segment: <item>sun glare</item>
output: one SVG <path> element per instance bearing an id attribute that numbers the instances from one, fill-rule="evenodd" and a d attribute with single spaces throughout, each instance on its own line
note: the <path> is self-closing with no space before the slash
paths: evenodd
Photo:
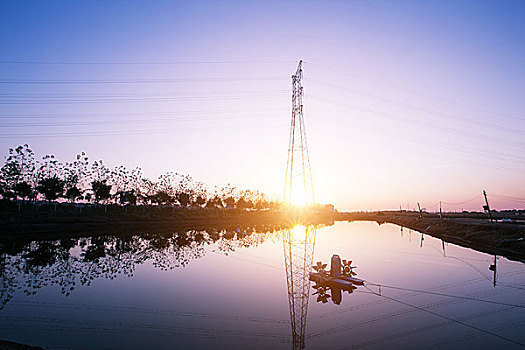
<path id="1" fill-rule="evenodd" d="M 292 230 L 293 238 L 296 240 L 304 240 L 306 236 L 306 227 L 303 225 L 297 225 L 292 228 Z"/>
<path id="2" fill-rule="evenodd" d="M 304 191 L 295 191 L 293 194 L 291 204 L 296 207 L 304 207 L 308 204 L 307 203 L 306 197 Z"/>

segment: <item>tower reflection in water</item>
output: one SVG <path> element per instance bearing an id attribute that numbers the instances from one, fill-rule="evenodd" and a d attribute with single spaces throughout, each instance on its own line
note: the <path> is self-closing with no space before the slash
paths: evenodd
<path id="1" fill-rule="evenodd" d="M 307 312 L 310 293 L 310 281 L 309 276 L 312 266 L 316 235 L 316 229 L 314 225 L 296 225 L 292 229 L 288 229 L 283 232 L 283 242 L 284 258 L 287 281 L 292 335 L 292 345 L 293 349 L 305 349 L 305 334 Z"/>
<path id="2" fill-rule="evenodd" d="M 333 303 L 338 305 L 342 302 L 343 292 L 350 294 L 360 285 L 364 285 L 365 281 L 355 277 L 357 273 L 353 271 L 352 261 L 342 260 L 334 253 L 330 263 L 330 271 L 326 271 L 327 264 L 320 262 L 313 266 L 313 259 L 316 237 L 316 227 L 312 225 L 296 225 L 291 229 L 283 230 L 283 247 L 287 281 L 293 349 L 305 349 L 305 341 L 306 323 L 310 290 L 310 281 L 316 282 L 313 287 L 317 296 L 317 302 L 327 303 L 330 296 Z"/>

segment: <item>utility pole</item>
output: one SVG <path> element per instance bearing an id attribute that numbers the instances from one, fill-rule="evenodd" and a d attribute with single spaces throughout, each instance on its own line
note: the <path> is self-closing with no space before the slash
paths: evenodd
<path id="1" fill-rule="evenodd" d="M 441 200 L 439 203 L 440 207 L 439 208 L 439 213 L 440 219 L 442 222 L 442 207 Z"/>
<path id="2" fill-rule="evenodd" d="M 422 218 L 422 212 L 419 201 L 417 204 L 418 205 L 419 213 L 419 217 Z"/>
<path id="3" fill-rule="evenodd" d="M 486 205 L 482 207 L 484 208 L 483 209 L 487 211 L 489 218 L 489 219 L 492 224 L 493 220 L 491 214 L 491 213 L 489 205 L 487 198 L 487 195 L 485 190 L 483 190 L 483 193 L 485 200 Z"/>

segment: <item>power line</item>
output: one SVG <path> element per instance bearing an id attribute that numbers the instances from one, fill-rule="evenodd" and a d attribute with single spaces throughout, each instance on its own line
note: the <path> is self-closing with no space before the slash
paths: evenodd
<path id="1" fill-rule="evenodd" d="M 488 167 L 495 169 L 508 170 L 519 173 L 524 173 L 525 170 L 502 166 L 498 166 L 491 163 L 490 164 L 473 161 L 472 159 L 459 157 L 456 155 L 459 150 L 465 152 L 465 150 L 471 150 L 466 153 L 480 154 L 486 157 L 492 157 L 500 161 L 506 161 L 515 163 L 518 162 L 525 162 L 525 160 L 520 158 L 511 156 L 507 154 L 505 155 L 500 155 L 492 153 L 487 153 L 464 146 L 459 147 L 453 147 L 446 143 L 440 141 L 428 142 L 431 140 L 427 137 L 423 138 L 407 134 L 402 130 L 395 132 L 397 136 L 400 132 L 404 134 L 406 139 L 411 139 L 419 145 L 423 142 L 425 144 L 430 147 L 438 147 L 441 149 L 446 148 L 455 152 L 451 155 L 447 155 L 447 159 L 456 159 L 478 166 Z M 375 129 L 382 129 L 387 132 L 393 133 L 392 130 L 381 127 L 381 125 L 376 125 Z M 352 106 L 347 105 L 335 102 L 338 104 L 352 108 Z M 358 119 L 354 122 L 361 123 L 362 121 Z M 373 113 L 382 116 L 380 113 Z M 441 152 L 437 155 L 443 155 Z"/>
<path id="2" fill-rule="evenodd" d="M 447 148 L 452 150 L 456 153 L 460 150 L 464 151 L 469 149 L 469 147 L 463 146 L 456 148 L 452 147 L 448 144 L 438 141 L 430 143 L 428 136 L 424 139 L 404 133 L 404 130 L 394 132 L 397 136 L 400 132 L 405 134 L 406 139 L 413 138 L 420 146 L 421 142 L 431 147 Z M 508 170 L 520 173 L 524 173 L 524 170 L 490 164 L 472 161 L 472 159 L 461 158 L 454 155 L 447 155 L 447 158 L 457 159 L 463 161 L 476 165 L 498 169 Z M 486 156 L 493 157 L 500 161 L 519 162 L 525 162 L 525 160 L 520 158 L 507 155 L 500 155 L 483 152 L 470 148 L 470 153 L 481 154 L 486 157 Z M 322 100 L 346 107 L 364 110 L 366 112 L 370 112 L 381 117 L 386 118 L 384 115 L 390 115 L 387 113 L 382 113 L 367 109 L 344 104 L 329 100 L 316 98 Z M 392 116 L 403 121 L 410 122 L 418 122 L 413 119 L 407 118 L 402 116 L 389 114 Z M 382 129 L 388 132 L 392 133 L 392 130 L 383 128 L 379 125 L 375 125 L 375 129 Z M 449 133 L 458 134 L 455 130 Z M 355 122 L 363 122 L 360 120 L 355 120 Z M 501 139 L 499 143 L 505 143 Z M 469 136 L 463 133 L 458 133 L 467 136 Z M 517 147 L 525 147 L 523 146 L 517 145 Z"/>
<path id="3" fill-rule="evenodd" d="M 459 157 L 455 154 L 458 152 L 458 148 L 455 148 L 447 144 L 437 142 L 436 144 L 432 144 L 428 143 L 426 145 L 430 147 L 436 147 L 448 149 L 452 150 L 454 153 L 446 155 L 447 159 L 453 159 L 461 161 L 475 166 L 479 166 L 485 168 L 489 168 L 501 170 L 506 170 L 521 174 L 525 173 L 525 170 L 506 166 L 499 166 L 492 163 L 488 163 L 479 161 L 473 161 L 471 158 Z M 523 163 L 525 160 L 514 158 L 518 160 L 509 159 L 513 156 L 500 156 L 496 154 L 490 154 L 483 152 L 472 150 L 464 153 L 468 153 L 482 155 L 485 157 L 489 157 L 500 161 L 516 163 L 517 162 Z M 438 156 L 443 156 L 443 153 L 433 153 Z M 421 141 L 414 141 L 417 145 L 421 145 Z M 423 142 L 429 142 L 428 138 L 427 140 L 423 140 Z M 413 139 L 417 140 L 417 137 L 411 137 Z M 410 137 L 404 136 L 408 139 L 410 139 Z"/>
<path id="4" fill-rule="evenodd" d="M 371 306 L 374 306 L 380 303 L 388 302 L 387 300 L 383 300 L 378 302 L 376 301 L 364 303 L 359 304 L 348 307 L 336 312 L 332 311 L 328 313 L 319 315 L 311 316 L 313 318 L 323 318 L 330 317 L 335 315 L 344 313 Z M 477 277 L 472 279 L 455 282 L 437 286 L 432 288 L 431 290 L 426 290 L 425 292 L 439 291 L 440 290 L 452 288 L 460 286 L 464 287 L 467 285 L 474 284 L 485 281 L 485 278 L 481 278 Z M 311 337 L 319 336 L 324 333 L 329 333 L 349 328 L 345 326 L 334 329 L 330 329 L 316 334 L 312 334 Z M 415 292 L 411 292 L 400 295 L 403 297 L 411 297 L 421 295 L 423 291 L 419 291 Z M 509 276 L 514 276 L 519 274 L 523 274 L 525 271 L 521 270 L 513 271 L 502 275 Z M 478 292 L 470 295 L 486 295 L 487 292 L 478 293 Z M 450 301 L 443 303 L 439 304 L 439 306 L 448 305 L 450 304 Z M 394 314 L 389 314 L 388 317 L 395 316 L 399 315 L 396 313 Z M 436 304 L 433 305 L 429 304 L 429 306 L 437 306 Z M 367 321 L 367 323 L 371 323 L 371 321 Z M 490 292 L 491 296 L 494 294 Z"/>
<path id="5" fill-rule="evenodd" d="M 464 201 L 454 203 L 448 202 L 443 202 L 443 204 L 450 205 L 460 205 L 468 203 L 480 198 L 482 195 L 483 194 L 479 194 L 475 196 Z"/>
<path id="6" fill-rule="evenodd" d="M 267 323 L 288 323 L 284 320 L 272 319 L 258 317 L 235 315 L 206 313 L 178 310 L 152 309 L 133 306 L 109 305 L 104 305 L 100 306 L 87 304 L 73 303 L 37 302 L 39 301 L 11 301 L 10 304 L 16 304 L 24 306 L 48 308 L 80 309 L 84 311 L 95 311 L 137 313 L 144 314 L 161 314 L 164 316 L 179 316 L 186 317 L 209 318 L 216 318 L 237 321 L 245 321 Z"/>
<path id="7" fill-rule="evenodd" d="M 13 133 L 5 134 L 0 134 L 0 139 L 19 138 L 19 137 L 36 138 L 59 137 L 75 137 L 98 136 L 130 135 L 164 134 L 168 133 L 179 132 L 198 131 L 215 130 L 218 128 L 214 127 L 212 128 L 195 128 L 173 129 L 149 130 L 139 130 L 117 131 L 100 132 L 96 131 L 92 132 L 84 131 L 86 132 L 74 132 L 52 133 L 21 133 L 17 134 Z M 281 127 L 269 127 L 265 126 L 268 129 L 277 129 Z M 241 129 L 239 128 L 229 128 L 232 129 Z"/>
<path id="8" fill-rule="evenodd" d="M 305 63 L 314 65 L 326 70 L 352 77 L 367 82 L 371 82 L 391 88 L 402 91 L 430 98 L 447 103 L 464 107 L 479 111 L 486 112 L 491 114 L 498 115 L 514 119 L 522 120 L 524 119 L 513 115 L 499 112 L 466 104 L 459 102 L 450 100 L 440 97 L 436 96 L 426 93 L 420 92 L 391 84 L 368 78 L 364 78 L 357 75 L 339 70 L 334 69 L 320 64 L 305 61 Z"/>
<path id="9" fill-rule="evenodd" d="M 94 104 L 117 103 L 125 103 L 164 102 L 186 101 L 199 100 L 234 100 L 251 98 L 262 99 L 274 98 L 280 94 L 266 95 L 260 95 L 262 94 L 247 96 L 242 96 L 241 94 L 237 96 L 219 96 L 215 95 L 205 96 L 190 96 L 167 98 L 124 98 L 98 99 L 60 100 L 56 100 L 49 99 L 43 100 L 16 102 L 6 102 L 0 101 L 0 105 L 26 105 L 49 104 Z"/>
<path id="10" fill-rule="evenodd" d="M 48 113 L 40 114 L 42 113 L 34 114 L 0 114 L 0 119 L 15 118 L 28 119 L 51 118 L 49 119 L 72 118 L 94 118 L 117 117 L 142 116 L 158 115 L 173 116 L 184 114 L 184 115 L 191 114 L 208 114 L 212 113 L 227 114 L 247 114 L 247 111 L 240 110 L 236 111 L 234 110 L 211 110 L 207 109 L 205 110 L 195 110 L 175 112 L 169 111 L 134 112 L 125 112 L 103 113 L 72 113 L 62 114 Z M 265 112 L 276 112 L 274 113 L 282 112 L 282 110 L 264 109 Z"/>
<path id="11" fill-rule="evenodd" d="M 457 299 L 480 302 L 485 303 L 503 306 L 507 306 L 517 308 L 525 308 L 525 305 L 507 303 L 494 301 L 491 300 L 481 299 L 465 296 L 452 295 L 443 293 L 421 290 L 392 286 L 381 284 L 367 282 L 367 284 L 379 287 L 383 289 L 383 288 L 399 290 L 412 292 L 439 296 Z"/>
<path id="12" fill-rule="evenodd" d="M 329 334 L 364 326 L 374 324 L 374 323 L 409 315 L 417 310 L 412 308 L 407 310 L 400 310 L 378 315 L 373 317 L 348 324 L 336 326 L 320 332 L 309 335 L 310 339 L 321 336 L 325 336 Z M 429 303 L 426 304 L 422 307 L 429 308 L 435 308 L 447 306 L 463 302 L 463 300 L 457 299 L 453 299 L 444 301 Z M 493 291 L 477 292 L 471 295 L 488 295 L 501 294 L 502 292 Z M 371 306 L 374 306 L 382 302 L 388 302 L 386 299 L 378 302 L 367 303 Z M 420 294 L 418 293 L 409 293 L 413 296 Z M 373 290 L 371 294 L 377 294 Z M 367 287 L 368 290 L 371 290 Z"/>
<path id="13" fill-rule="evenodd" d="M 418 326 L 414 328 L 407 330 L 403 330 L 399 332 L 395 333 L 391 333 L 385 336 L 356 344 L 346 349 L 358 349 L 371 346 L 390 341 L 423 332 L 426 332 L 449 325 L 450 321 L 443 321 L 443 322 L 426 325 Z M 473 320 L 481 317 L 485 317 L 497 313 L 508 311 L 509 308 L 500 308 L 495 310 L 479 312 L 465 316 L 460 318 L 461 321 Z"/>
<path id="14" fill-rule="evenodd" d="M 116 79 L 112 80 L 106 79 L 84 79 L 86 80 L 78 79 L 0 79 L 0 84 L 129 84 L 170 83 L 193 82 L 213 82 L 236 81 L 282 81 L 286 79 L 279 77 L 210 77 L 208 78 L 178 78 L 146 79 Z"/>
<path id="15" fill-rule="evenodd" d="M 454 152 L 453 155 L 447 154 L 447 158 L 453 158 L 468 162 L 473 164 L 480 165 L 487 164 L 485 163 L 475 162 L 469 159 L 460 158 L 454 155 L 459 151 L 464 153 L 471 154 L 479 155 L 483 157 L 487 157 L 492 158 L 498 161 L 504 161 L 513 163 L 524 163 L 525 159 L 520 157 L 508 154 L 504 154 L 492 152 L 491 153 L 482 151 L 481 150 L 465 146 L 460 146 L 456 147 L 446 143 L 443 143 L 434 139 L 424 138 L 408 134 L 405 134 L 406 139 L 411 140 L 421 145 L 421 143 L 431 147 L 438 147 L 442 150 L 443 149 L 448 149 Z M 522 171 L 518 169 L 508 168 L 504 169 L 517 170 Z M 488 167 L 495 167 L 492 163 Z"/>
<path id="16" fill-rule="evenodd" d="M 277 60 L 273 61 L 241 60 L 211 60 L 191 61 L 187 60 L 181 61 L 109 61 L 102 62 L 86 61 L 48 61 L 14 60 L 6 60 L 4 61 L 0 61 L 0 64 L 27 65 L 86 65 L 130 65 L 170 65 L 213 64 L 242 64 L 246 63 L 253 64 L 268 64 L 291 63 L 296 63 L 296 60 Z"/>
<path id="17" fill-rule="evenodd" d="M 433 315 L 464 326 L 493 336 L 511 343 L 525 347 L 525 343 L 522 343 L 500 335 L 484 329 L 468 324 L 457 319 L 452 318 L 424 308 L 394 298 L 381 294 L 375 292 L 366 286 L 364 287 L 369 290 L 376 295 L 389 300 L 394 301 L 403 305 L 408 306 L 413 308 Z"/>
<path id="18" fill-rule="evenodd" d="M 164 122 L 167 123 L 192 122 L 210 121 L 219 120 L 221 121 L 226 120 L 234 120 L 247 119 L 253 115 L 248 116 L 241 116 L 219 117 L 189 117 L 172 119 L 174 118 L 161 118 L 139 119 L 113 120 L 100 121 L 102 120 L 86 122 L 70 122 L 28 123 L 19 123 L 3 124 L 0 128 L 14 128 L 37 127 L 55 127 L 78 126 L 88 126 L 111 125 L 119 125 L 125 122 L 125 124 L 146 123 Z"/>
<path id="19" fill-rule="evenodd" d="M 403 121 L 413 123 L 417 123 L 433 129 L 445 132 L 451 134 L 468 137 L 484 141 L 505 145 L 511 145 L 515 147 L 525 149 L 525 144 L 511 142 L 507 140 L 502 139 L 485 135 L 475 134 L 474 133 L 470 134 L 452 129 L 443 127 L 428 123 L 402 115 L 395 114 L 391 113 L 374 110 L 368 108 L 350 105 L 336 101 L 319 97 L 309 95 L 309 97 L 318 100 L 342 106 L 348 108 L 356 110 L 360 110 L 365 112 L 374 114 L 384 118 L 387 116 Z"/>
<path id="20" fill-rule="evenodd" d="M 144 92 L 122 93 L 56 93 L 0 93 L 0 98 L 7 99 L 7 98 L 16 99 L 55 99 L 84 98 L 117 98 L 128 97 L 171 97 L 175 96 L 188 95 L 192 96 L 197 95 L 219 95 L 242 94 L 289 93 L 290 89 L 260 90 L 249 90 L 205 91 L 201 90 L 193 91 L 189 91 L 185 89 L 183 92 L 165 92 L 161 91 L 155 92 Z"/>
<path id="21" fill-rule="evenodd" d="M 237 259 L 250 262 L 251 263 L 260 265 L 270 267 L 274 269 L 281 270 L 281 271 L 284 270 L 282 266 L 277 266 L 272 264 L 268 264 L 263 262 L 256 261 L 249 259 L 244 258 L 234 255 L 228 255 L 228 257 Z M 214 251 L 211 252 L 221 255 L 225 255 L 218 252 Z"/>
<path id="22" fill-rule="evenodd" d="M 525 198 L 521 198 L 507 195 L 492 193 L 491 192 L 491 197 L 495 197 L 499 199 L 501 199 L 518 202 L 525 202 Z"/>
<path id="23" fill-rule="evenodd" d="M 185 333 L 194 336 L 204 336 L 211 337 L 224 336 L 239 340 L 253 340 L 257 341 L 265 338 L 284 341 L 284 335 L 266 332 L 230 330 L 200 327 L 184 327 L 144 322 L 122 322 L 82 319 L 83 320 L 45 317 L 36 317 L 31 320 L 37 322 L 42 322 L 46 324 L 58 323 L 57 325 L 47 328 L 38 327 L 39 330 L 43 330 L 62 331 L 66 330 L 85 331 L 99 331 L 128 332 L 136 332 L 137 329 L 150 331 L 154 330 L 161 331 L 165 331 L 164 335 Z M 3 317 L 2 320 L 7 321 L 10 326 L 17 321 L 28 321 L 23 317 Z M 0 328 L 8 329 L 11 327 L 0 324 Z M 66 324 L 69 326 L 62 326 Z"/>
<path id="24" fill-rule="evenodd" d="M 425 108 L 408 103 L 388 98 L 383 96 L 372 94 L 365 93 L 360 91 L 356 89 L 350 89 L 350 88 L 321 81 L 313 79 L 306 79 L 308 80 L 317 83 L 332 87 L 338 90 L 346 90 L 351 91 L 357 93 L 361 95 L 370 97 L 377 98 L 397 104 L 402 106 L 406 106 L 411 108 L 429 113 L 442 115 L 446 117 L 464 122 L 473 124 L 478 126 L 481 125 L 486 127 L 498 129 L 503 131 L 516 133 L 520 134 L 524 134 L 525 130 L 521 130 L 512 128 L 509 128 L 495 124 L 489 123 L 483 121 L 471 119 L 457 114 L 453 114 L 435 110 Z M 525 119 L 521 118 L 516 118 L 523 121 Z"/>
<path id="25" fill-rule="evenodd" d="M 425 344 L 425 349 L 433 348 L 437 346 L 442 349 L 442 345 L 448 345 L 471 338 L 476 337 L 480 332 L 472 332 L 465 335 L 453 337 L 446 338 L 439 341 L 428 346 L 428 344 Z M 494 330 L 501 331 L 505 331 L 512 328 L 521 327 L 525 322 L 525 321 L 509 321 L 511 322 L 506 322 L 497 326 L 492 328 Z"/>

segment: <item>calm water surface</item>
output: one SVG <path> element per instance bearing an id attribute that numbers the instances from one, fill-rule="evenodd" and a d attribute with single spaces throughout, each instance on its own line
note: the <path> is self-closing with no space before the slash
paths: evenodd
<path id="1" fill-rule="evenodd" d="M 0 296 L 0 338 L 55 349 L 178 349 L 211 348 L 215 349 L 250 348 L 290 349 L 293 345 L 282 231 L 259 228 L 256 233 L 251 229 L 177 232 L 155 235 L 102 236 L 46 241 L 4 242 L 1 247 L 2 253 Z M 364 222 L 342 223 L 316 229 L 313 261 L 329 262 L 333 254 L 352 260 L 359 277 L 369 282 L 366 287 L 360 286 L 352 293 L 343 293 L 341 304 L 334 303 L 331 297 L 320 298 L 311 286 L 307 305 L 301 310 L 305 318 L 304 343 L 307 348 L 354 349 L 392 349 L 423 348 L 450 349 L 475 347 L 479 349 L 519 349 L 525 341 L 525 264 L 498 257 L 496 263 L 496 283 L 494 287 L 493 256 L 456 246 L 428 236 L 393 225 Z M 296 318 L 300 317 L 301 309 L 296 306 Z"/>

